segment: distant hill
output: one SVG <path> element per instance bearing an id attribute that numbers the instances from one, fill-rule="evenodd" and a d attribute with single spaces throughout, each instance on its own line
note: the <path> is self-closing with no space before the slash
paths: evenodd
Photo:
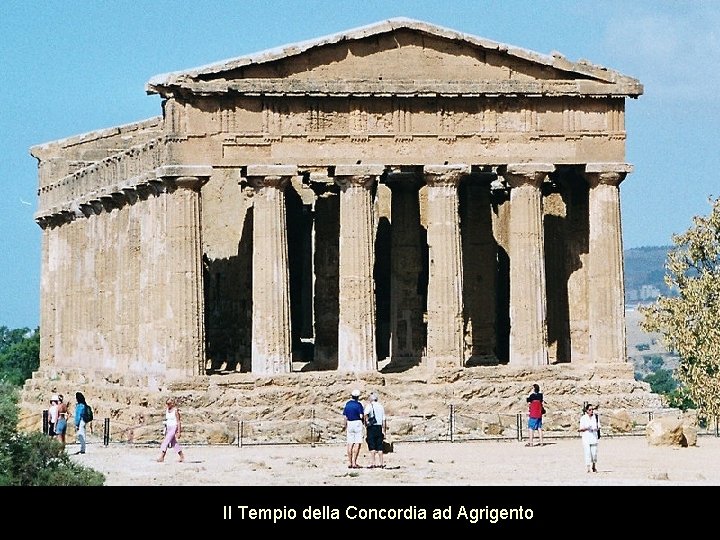
<path id="1" fill-rule="evenodd" d="M 640 302 L 652 302 L 659 296 L 670 296 L 674 293 L 664 284 L 665 267 L 668 251 L 674 247 L 670 245 L 666 246 L 652 246 L 628 249 L 624 251 L 625 295 L 626 303 L 630 304 Z"/>
<path id="2" fill-rule="evenodd" d="M 640 304 L 651 304 L 660 296 L 671 296 L 675 294 L 664 284 L 665 266 L 668 252 L 675 246 L 667 245 L 635 248 L 624 251 L 626 318 L 626 342 L 628 359 L 634 364 L 635 378 L 640 380 L 661 368 L 673 371 L 678 366 L 679 358 L 665 347 L 661 333 L 646 333 L 640 326 L 643 317 L 636 308 Z"/>

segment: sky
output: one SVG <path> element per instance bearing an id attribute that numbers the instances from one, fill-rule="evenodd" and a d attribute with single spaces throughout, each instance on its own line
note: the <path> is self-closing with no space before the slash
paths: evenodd
<path id="1" fill-rule="evenodd" d="M 710 214 L 710 199 L 720 196 L 720 52 L 720 0 L 443 0 L 183 0 L 75 0 L 71 2 L 29 2 L 25 0 L 1 0 L 0 5 L 0 178 L 0 326 L 35 329 L 39 324 L 41 253 L 41 230 L 33 219 L 37 206 L 37 161 L 29 153 L 31 146 L 161 115 L 161 97 L 145 93 L 145 84 L 155 75 L 201 66 L 398 17 L 410 18 L 543 54 L 559 52 L 571 61 L 585 60 L 638 79 L 644 85 L 644 95 L 626 101 L 627 160 L 635 169 L 620 186 L 624 249 L 672 244 L 672 236 L 690 228 L 693 216 Z"/>

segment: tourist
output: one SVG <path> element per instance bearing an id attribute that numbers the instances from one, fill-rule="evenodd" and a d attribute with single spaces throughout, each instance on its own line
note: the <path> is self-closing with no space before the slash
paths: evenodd
<path id="1" fill-rule="evenodd" d="M 369 451 L 372 458 L 372 463 L 369 468 L 385 468 L 383 448 L 384 435 L 386 427 L 386 421 L 384 407 L 379 401 L 378 395 L 375 391 L 370 394 L 370 402 L 365 408 L 365 424 L 367 428 L 366 439 Z"/>
<path id="2" fill-rule="evenodd" d="M 58 417 L 58 409 L 59 399 L 57 395 L 52 395 L 50 399 L 50 406 L 48 410 L 48 429 L 47 434 L 51 437 L 55 437 L 55 427 L 57 423 Z"/>
<path id="3" fill-rule="evenodd" d="M 160 448 L 162 454 L 158 457 L 157 462 L 163 462 L 168 448 L 172 448 L 177 452 L 179 462 L 184 462 L 184 454 L 181 446 L 178 440 L 181 433 L 181 422 L 180 413 L 174 398 L 168 398 L 166 402 L 165 419 L 165 436 Z"/>
<path id="4" fill-rule="evenodd" d="M 600 425 L 598 417 L 594 413 L 594 407 L 590 404 L 586 404 L 584 408 L 583 414 L 580 419 L 578 432 L 582 432 L 582 441 L 584 452 L 585 463 L 587 468 L 587 472 L 597 472 L 596 466 L 597 458 L 597 454 Z"/>
<path id="5" fill-rule="evenodd" d="M 362 404 L 359 400 L 361 390 L 355 389 L 351 393 L 351 399 L 344 405 L 343 415 L 347 440 L 347 446 L 348 468 L 360 468 L 357 462 L 362 443 L 363 433 L 364 410 Z"/>
<path id="6" fill-rule="evenodd" d="M 74 418 L 77 438 L 80 445 L 80 450 L 75 454 L 86 454 L 86 434 L 85 430 L 86 426 L 85 420 L 83 419 L 86 402 L 84 395 L 80 392 L 76 392 L 75 396 L 76 398 L 76 404 Z"/>
<path id="7" fill-rule="evenodd" d="M 60 442 L 64 450 L 66 443 L 66 437 L 68 414 L 68 405 L 64 402 L 64 398 L 62 394 L 58 395 L 57 421 L 55 427 L 55 436 Z"/>
<path id="8" fill-rule="evenodd" d="M 543 395 L 540 391 L 540 386 L 534 383 L 532 391 L 526 400 L 529 405 L 528 424 L 530 435 L 529 442 L 525 445 L 529 447 L 534 446 L 534 436 L 536 431 L 538 432 L 539 440 L 539 446 L 543 446 L 542 416 L 545 412 Z"/>

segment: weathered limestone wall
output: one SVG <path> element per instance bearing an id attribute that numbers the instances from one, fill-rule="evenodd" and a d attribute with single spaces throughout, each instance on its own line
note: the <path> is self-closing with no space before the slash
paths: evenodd
<path id="1" fill-rule="evenodd" d="M 177 158 L 192 160 L 199 156 L 228 165 L 254 163 L 274 163 L 273 156 L 282 156 L 282 162 L 314 167 L 333 166 L 338 163 L 351 164 L 361 158 L 372 156 L 372 162 L 414 167 L 424 163 L 478 163 L 491 165 L 505 163 L 536 162 L 574 165 L 589 162 L 622 162 L 625 158 L 625 132 L 608 131 L 615 103 L 599 100 L 608 107 L 602 114 L 593 114 L 602 121 L 571 124 L 571 129 L 555 131 L 542 129 L 544 116 L 567 105 L 577 107 L 576 116 L 583 117 L 590 102 L 568 98 L 532 98 L 533 107 L 538 109 L 538 125 L 529 125 L 514 99 L 454 98 L 453 107 L 472 112 L 462 113 L 447 111 L 446 116 L 453 118 L 461 114 L 466 120 L 453 122 L 453 131 L 445 134 L 439 119 L 439 101 L 419 98 L 407 99 L 334 98 L 328 100 L 321 112 L 323 133 L 315 133 L 308 121 L 308 110 L 313 107 L 312 100 L 305 98 L 284 97 L 264 100 L 265 106 L 271 108 L 270 103 L 277 103 L 276 108 L 283 111 L 282 125 L 291 131 L 274 133 L 262 119 L 265 113 L 256 104 L 246 101 L 237 102 L 236 113 L 246 119 L 240 131 L 216 132 L 223 125 L 217 124 L 214 129 L 196 128 L 182 134 L 187 138 L 178 149 Z M 353 132 L 346 118 L 357 116 L 358 111 L 363 111 L 362 139 Z M 208 111 L 188 107 L 189 118 L 203 117 L 203 127 L 210 119 Z M 412 123 L 399 125 L 396 118 L 398 110 L 412 110 Z M 317 143 L 322 142 L 323 153 L 317 153 Z M 490 122 L 488 111 L 493 111 L 494 120 Z"/>
<path id="2" fill-rule="evenodd" d="M 497 429 L 514 430 L 517 414 L 527 414 L 526 398 L 533 383 L 539 383 L 544 394 L 548 413 L 544 421 L 546 431 L 567 431 L 575 434 L 577 420 L 585 400 L 597 405 L 608 427 L 612 419 L 628 419 L 614 427 L 621 430 L 631 429 L 633 419 L 647 419 L 649 412 L 664 408 L 660 396 L 650 393 L 647 383 L 633 381 L 631 365 L 614 363 L 589 366 L 546 366 L 541 369 L 505 366 L 484 366 L 462 369 L 441 369 L 431 373 L 419 367 L 403 373 L 367 373 L 359 376 L 334 372 L 309 372 L 259 377 L 246 373 L 188 378 L 154 388 L 149 387 L 146 380 L 125 374 L 64 370 L 62 374 L 49 371 L 38 373 L 24 385 L 20 429 L 41 430 L 42 410 L 52 393 L 62 393 L 72 401 L 75 391 L 82 391 L 95 410 L 95 434 L 102 433 L 104 418 L 110 418 L 111 441 L 160 441 L 164 416 L 164 401 L 170 394 L 179 400 L 183 421 L 183 440 L 187 443 L 237 443 L 238 423 L 243 420 L 246 438 L 268 442 L 311 442 L 311 423 L 317 440 L 325 442 L 343 442 L 342 409 L 352 388 L 360 388 L 364 401 L 371 390 L 378 390 L 389 417 L 389 433 L 393 440 L 409 440 L 426 437 L 447 437 L 449 407 L 454 406 L 458 425 L 471 426 L 485 434 L 498 434 Z"/>

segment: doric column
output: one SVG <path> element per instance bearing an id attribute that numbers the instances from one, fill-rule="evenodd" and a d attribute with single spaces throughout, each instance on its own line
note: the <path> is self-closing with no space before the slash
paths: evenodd
<path id="1" fill-rule="evenodd" d="M 624 293 L 623 256 L 619 185 L 628 173 L 632 171 L 632 166 L 624 163 L 588 163 L 585 168 L 585 175 L 590 186 L 589 199 L 589 312 L 590 356 L 591 362 L 624 362 L 626 358 L 626 342 Z"/>
<path id="2" fill-rule="evenodd" d="M 376 316 L 373 274 L 374 264 L 374 228 L 372 196 L 372 189 L 385 168 L 380 165 L 338 165 L 335 170 L 335 181 L 340 188 L 339 290 L 338 359 L 338 370 L 346 372 L 364 372 L 377 370 L 376 345 Z"/>
<path id="3" fill-rule="evenodd" d="M 56 274 L 57 263 L 51 259 L 51 247 L 55 234 L 49 218 L 42 217 L 35 220 L 42 229 L 40 297 L 40 330 L 41 334 L 39 358 L 41 368 L 49 368 L 54 361 L 55 363 L 54 346 L 56 319 L 56 287 L 54 286 L 57 281 Z"/>
<path id="4" fill-rule="evenodd" d="M 253 198 L 253 256 L 252 279 L 252 340 L 251 373 L 262 375 L 266 374 L 289 373 L 292 368 L 292 357 L 288 255 L 285 196 L 284 191 L 297 171 L 296 166 L 257 166 L 247 167 L 247 180 L 255 190 Z"/>
<path id="5" fill-rule="evenodd" d="M 458 187 L 461 178 L 471 172 L 468 165 L 444 165 L 442 166 L 425 166 L 424 173 L 427 189 L 427 237 L 429 252 L 429 267 L 427 302 L 427 337 L 426 362 L 429 369 L 440 367 L 462 367 L 464 363 L 464 331 L 462 293 L 463 289 L 462 260 L 458 199 Z"/>
<path id="6" fill-rule="evenodd" d="M 543 226 L 542 197 L 540 188 L 547 175 L 554 170 L 554 166 L 549 164 L 529 163 L 531 164 L 508 164 L 503 172 L 503 176 L 510 186 L 510 229 L 509 233 L 510 263 L 510 365 L 538 366 L 548 364 L 546 320 L 547 316 Z"/>
<path id="7" fill-rule="evenodd" d="M 163 166 L 155 173 L 169 185 L 167 204 L 167 256 L 164 262 L 170 286 L 166 289 L 167 315 L 167 335 L 166 366 L 168 375 L 184 376 L 205 374 L 204 292 L 202 264 L 201 211 L 200 191 L 202 186 L 212 175 L 212 166 Z"/>
<path id="8" fill-rule="evenodd" d="M 139 268 L 137 300 L 138 304 L 138 342 L 146 346 L 140 347 L 135 359 L 131 360 L 131 370 L 159 375 L 165 373 L 168 368 L 169 360 L 166 351 L 172 350 L 172 342 L 175 338 L 175 332 L 170 330 L 173 324 L 173 313 L 167 308 L 171 297 L 170 268 L 166 262 L 171 251 L 168 229 L 168 207 L 172 207 L 167 200 L 172 196 L 168 192 L 169 184 L 158 180 L 155 175 L 145 178 L 137 188 L 143 202 L 142 218 L 139 218 L 140 251 L 137 255 L 143 262 Z M 98 216 L 104 211 L 102 203 L 99 199 L 89 201 L 89 205 Z"/>

